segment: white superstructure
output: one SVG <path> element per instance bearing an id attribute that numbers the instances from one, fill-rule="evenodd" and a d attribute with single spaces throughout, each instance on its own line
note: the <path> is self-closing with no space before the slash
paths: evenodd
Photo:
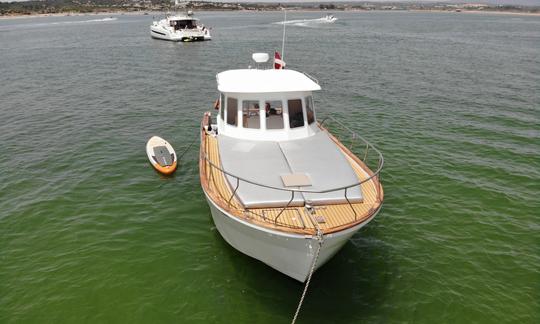
<path id="1" fill-rule="evenodd" d="M 303 113 L 301 109 L 307 105 L 312 105 L 312 99 L 311 92 L 322 89 L 319 85 L 302 73 L 293 70 L 259 69 L 242 69 L 222 72 L 217 75 L 218 90 L 228 98 L 249 106 L 245 109 L 238 109 L 236 112 L 238 120 L 245 120 L 245 125 L 232 125 L 220 118 L 216 119 L 222 135 L 239 138 L 248 138 L 261 141 L 274 140 L 290 140 L 308 137 L 318 130 L 317 125 L 305 123 L 303 127 L 291 127 L 291 124 L 283 121 L 292 119 L 292 106 L 289 110 L 289 104 L 296 103 L 295 113 Z M 257 127 L 252 123 L 258 123 Z M 258 116 L 265 116 L 270 115 L 264 118 Z M 227 114 L 232 113 L 227 110 Z"/>

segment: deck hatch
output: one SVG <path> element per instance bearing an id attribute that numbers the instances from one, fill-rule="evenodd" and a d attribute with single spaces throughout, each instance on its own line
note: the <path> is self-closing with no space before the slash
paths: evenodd
<path id="1" fill-rule="evenodd" d="M 310 186 L 312 185 L 310 177 L 307 174 L 303 173 L 294 173 L 290 174 L 280 175 L 283 182 L 284 186 L 289 187 L 293 187 Z"/>

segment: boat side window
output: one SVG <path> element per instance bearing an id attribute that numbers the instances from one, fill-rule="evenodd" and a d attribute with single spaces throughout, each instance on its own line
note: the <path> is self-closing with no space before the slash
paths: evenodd
<path id="1" fill-rule="evenodd" d="M 271 101 L 265 101 L 266 127 L 268 129 L 284 129 L 283 112 L 283 104 L 281 100 L 275 100 Z"/>
<path id="2" fill-rule="evenodd" d="M 225 118 L 224 116 L 225 108 L 225 96 L 222 92 L 221 96 L 220 105 L 220 112 L 221 118 L 224 122 Z"/>
<path id="3" fill-rule="evenodd" d="M 306 109 L 307 117 L 308 124 L 312 124 L 315 120 L 315 116 L 313 108 L 313 100 L 312 96 L 309 96 L 305 98 L 306 105 Z"/>
<path id="4" fill-rule="evenodd" d="M 260 129 L 260 112 L 259 101 L 251 100 L 245 100 L 242 102 L 243 110 L 243 127 L 245 128 Z"/>
<path id="5" fill-rule="evenodd" d="M 237 124 L 237 112 L 238 100 L 235 98 L 227 97 L 227 124 L 233 125 L 236 126 Z"/>
<path id="6" fill-rule="evenodd" d="M 300 99 L 291 99 L 293 100 L 288 100 L 288 106 L 289 122 L 290 128 L 293 128 L 300 127 L 304 126 L 304 119 L 302 105 L 302 100 Z"/>
<path id="7" fill-rule="evenodd" d="M 176 29 L 192 29 L 196 27 L 196 21 L 192 20 L 179 20 L 177 21 L 176 22 Z"/>

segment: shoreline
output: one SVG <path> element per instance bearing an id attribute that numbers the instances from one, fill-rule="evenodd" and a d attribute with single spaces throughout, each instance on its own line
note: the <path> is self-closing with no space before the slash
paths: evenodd
<path id="1" fill-rule="evenodd" d="M 77 17 L 91 16 L 124 15 L 136 16 L 137 15 L 150 15 L 163 14 L 165 11 L 105 11 L 101 12 L 90 12 L 84 13 L 80 12 L 64 13 L 50 13 L 44 14 L 40 13 L 24 14 L 0 15 L 0 20 L 9 19 L 42 18 L 40 17 L 66 17 L 70 16 Z M 463 14 L 472 14 L 487 15 L 491 14 L 498 15 L 504 15 L 525 16 L 540 17 L 540 12 L 523 12 L 501 11 L 468 10 L 460 11 L 460 12 L 445 10 L 420 10 L 416 9 L 406 10 L 369 10 L 354 9 L 350 10 L 337 10 L 336 13 L 343 12 L 367 13 L 372 12 L 403 12 L 426 13 L 440 13 Z M 268 12 L 279 11 L 277 10 L 198 10 L 198 12 L 240 12 Z M 289 12 L 319 12 L 323 13 L 328 12 L 323 10 L 295 9 L 290 9 Z"/>
<path id="2" fill-rule="evenodd" d="M 102 12 L 74 13 L 51 13 L 43 14 L 39 13 L 27 14 L 3 15 L 0 15 L 0 20 L 5 19 L 19 19 L 31 18 L 54 17 L 66 17 L 71 16 L 75 17 L 94 16 L 99 16 L 122 15 L 144 15 L 144 12 L 115 11 L 106 11 Z"/>
<path id="3" fill-rule="evenodd" d="M 415 10 L 411 9 L 406 11 L 413 12 L 426 12 L 441 13 L 464 14 L 484 14 L 507 15 L 530 16 L 540 16 L 540 12 L 523 12 L 505 11 L 473 10 L 465 10 L 458 12 L 454 11 L 442 10 Z"/>

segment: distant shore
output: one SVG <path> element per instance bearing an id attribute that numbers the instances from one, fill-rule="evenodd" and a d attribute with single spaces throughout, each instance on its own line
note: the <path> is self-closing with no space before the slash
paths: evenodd
<path id="1" fill-rule="evenodd" d="M 105 12 L 100 12 L 78 13 L 50 13 L 44 14 L 40 13 L 24 14 L 0 15 L 0 19 L 20 19 L 29 18 L 50 17 L 65 17 L 72 16 L 76 17 L 89 16 L 100 16 L 123 15 L 144 15 L 144 12 L 138 12 L 116 11 L 109 11 Z"/>
<path id="2" fill-rule="evenodd" d="M 80 12 L 46 13 L 18 14 L 0 15 L 0 20 L 5 19 L 18 19 L 44 17 L 63 17 L 72 16 L 76 17 L 87 16 L 100 16 L 123 15 L 164 15 L 164 11 L 120 11 Z M 488 14 L 505 15 L 528 16 L 535 16 L 540 17 L 540 12 L 524 12 L 502 11 L 470 10 L 466 10 L 458 12 L 445 10 L 436 10 L 432 9 L 428 10 L 420 10 L 416 9 L 406 10 L 366 10 L 353 9 L 349 10 L 336 10 L 335 13 L 344 12 L 360 12 L 364 13 L 373 12 L 407 12 L 430 13 L 441 13 L 464 14 Z M 315 9 L 301 8 L 291 8 L 286 11 L 295 12 L 319 12 L 324 13 L 325 11 Z M 277 11 L 275 10 L 198 10 L 197 12 L 228 11 L 243 12 Z"/>
<path id="3" fill-rule="evenodd" d="M 509 15 L 532 16 L 540 16 L 540 12 L 520 12 L 506 11 L 472 10 L 466 10 L 458 12 L 454 11 L 440 10 L 406 10 L 409 12 L 423 12 L 444 13 L 467 14 L 490 14 Z"/>

